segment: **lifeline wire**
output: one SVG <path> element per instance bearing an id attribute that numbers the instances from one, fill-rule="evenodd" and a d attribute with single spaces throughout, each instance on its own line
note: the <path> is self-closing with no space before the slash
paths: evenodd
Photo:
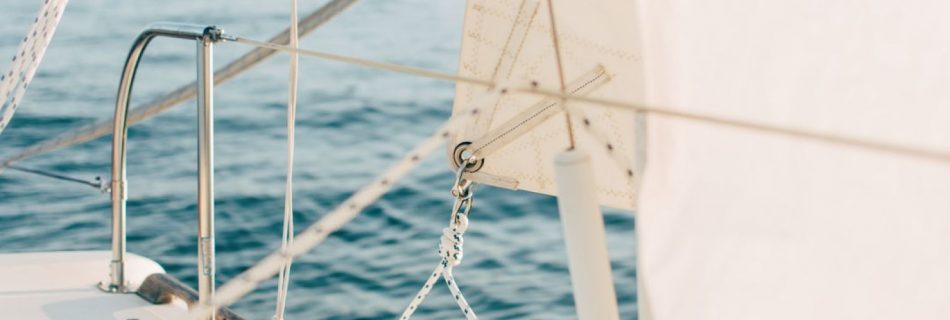
<path id="1" fill-rule="evenodd" d="M 281 249 L 286 250 L 288 246 L 292 244 L 294 240 L 293 196 L 293 172 L 295 145 L 295 118 L 297 102 L 298 72 L 299 55 L 295 52 L 290 52 L 289 71 L 287 119 L 287 166 L 282 237 Z M 290 271 L 293 261 L 292 257 L 288 257 L 281 268 L 278 279 L 278 289 L 275 314 L 273 318 L 277 320 L 283 320 L 289 286 Z M 289 33 L 289 46 L 296 49 L 299 43 L 297 14 L 298 4 L 297 0 L 291 0 L 291 9 Z"/>
<path id="2" fill-rule="evenodd" d="M 691 112 L 664 106 L 651 106 L 610 99 L 572 95 L 554 90 L 546 89 L 535 86 L 508 87 L 509 92 L 527 93 L 564 99 L 568 101 L 583 102 L 609 107 L 650 113 L 663 116 L 713 124 L 729 127 L 826 143 L 929 160 L 950 165 L 950 150 L 943 150 L 909 146 L 853 136 L 838 135 L 804 129 L 769 124 Z M 258 46 L 285 51 L 297 51 L 302 55 L 407 74 L 436 79 L 493 87 L 495 83 L 491 81 L 459 76 L 443 72 L 339 55 L 307 49 L 295 49 L 281 45 L 237 37 L 230 40 L 240 44 Z"/>
<path id="3" fill-rule="evenodd" d="M 392 71 L 407 74 L 442 80 L 480 85 L 489 87 L 493 87 L 495 83 L 491 81 L 468 77 L 460 76 L 439 71 L 371 60 L 306 49 L 292 48 L 282 45 L 255 40 L 242 37 L 235 37 L 231 40 L 236 43 L 290 52 L 297 52 L 302 55 L 328 60 Z"/>

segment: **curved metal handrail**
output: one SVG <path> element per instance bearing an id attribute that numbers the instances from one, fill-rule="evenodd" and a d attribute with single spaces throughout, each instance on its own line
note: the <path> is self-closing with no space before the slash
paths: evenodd
<path id="1" fill-rule="evenodd" d="M 111 272 L 109 282 L 100 284 L 101 289 L 111 292 L 128 292 L 124 268 L 126 252 L 126 201 L 127 197 L 126 150 L 128 129 L 127 118 L 130 105 L 130 96 L 139 62 L 148 44 L 156 37 L 166 37 L 198 41 L 198 47 L 199 169 L 199 237 L 200 267 L 199 278 L 210 278 L 200 282 L 202 298 L 213 292 L 213 265 L 214 259 L 213 246 L 213 128 L 211 124 L 213 105 L 212 43 L 226 39 L 222 30 L 214 26 L 173 23 L 157 23 L 150 26 L 140 33 L 129 52 L 122 74 L 117 95 L 113 126 L 111 195 L 112 205 L 112 259 L 110 265 Z"/>

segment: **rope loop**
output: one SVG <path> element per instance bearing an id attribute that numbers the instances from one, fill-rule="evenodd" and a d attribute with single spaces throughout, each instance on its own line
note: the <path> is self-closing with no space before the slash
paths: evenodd
<path id="1" fill-rule="evenodd" d="M 449 228 L 444 228 L 439 247 L 439 252 L 443 259 L 443 262 L 448 265 L 455 266 L 460 264 L 464 255 L 463 252 L 463 248 L 464 240 L 461 232 L 459 232 L 457 228 Z"/>
<path id="2" fill-rule="evenodd" d="M 474 157 L 470 157 L 461 164 L 456 174 L 455 182 L 452 187 L 452 193 L 455 199 L 450 220 L 448 226 L 442 229 L 439 245 L 439 254 L 442 259 L 426 282 L 403 312 L 400 320 L 408 320 L 424 300 L 429 293 L 436 281 L 440 278 L 444 279 L 459 307 L 464 313 L 467 320 L 477 320 L 477 317 L 462 294 L 452 273 L 454 267 L 460 265 L 464 256 L 464 240 L 463 236 L 469 226 L 468 216 L 473 206 L 474 183 L 469 180 L 463 178 L 464 171 L 470 161 L 474 161 Z"/>

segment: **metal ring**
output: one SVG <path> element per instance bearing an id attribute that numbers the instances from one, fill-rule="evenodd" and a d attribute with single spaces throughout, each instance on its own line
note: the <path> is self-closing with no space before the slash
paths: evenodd
<path id="1" fill-rule="evenodd" d="M 472 184 L 472 181 L 463 178 L 464 174 L 467 170 L 466 169 L 469 165 L 469 160 L 465 160 L 461 165 L 459 165 L 456 171 L 456 175 L 452 190 L 453 195 L 459 199 L 472 197 L 471 196 L 470 188 Z"/>
<path id="2" fill-rule="evenodd" d="M 473 143 L 469 141 L 465 141 L 458 144 L 456 146 L 453 153 L 453 159 L 455 164 L 457 168 L 462 166 L 462 164 L 468 162 L 465 166 L 465 172 L 475 172 L 479 170 L 483 167 L 485 159 L 477 159 L 473 162 L 469 162 L 468 159 L 464 158 L 463 156 L 468 146 Z"/>

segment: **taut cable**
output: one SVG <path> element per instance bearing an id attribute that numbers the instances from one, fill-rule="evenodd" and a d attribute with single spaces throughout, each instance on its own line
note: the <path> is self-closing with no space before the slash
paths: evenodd
<path id="1" fill-rule="evenodd" d="M 287 120 L 287 160 L 284 209 L 281 250 L 286 250 L 294 241 L 293 192 L 293 177 L 295 146 L 295 117 L 297 104 L 298 70 L 299 55 L 295 52 L 290 52 L 288 91 Z M 274 320 L 283 320 L 285 312 L 289 286 L 290 274 L 293 258 L 289 256 L 284 262 L 279 273 L 277 299 Z M 289 33 L 289 46 L 297 49 L 299 44 L 298 27 L 298 4 L 297 0 L 291 0 L 291 9 Z"/>
<path id="2" fill-rule="evenodd" d="M 56 173 L 35 169 L 27 168 L 15 165 L 9 165 L 7 168 L 18 171 L 37 175 L 63 181 L 72 182 L 92 187 L 104 193 L 110 192 L 109 183 L 97 176 L 94 181 L 89 181 Z"/>
<path id="3" fill-rule="evenodd" d="M 820 142 L 922 159 L 950 165 L 950 150 L 943 150 L 921 147 L 907 146 L 895 143 L 853 136 L 838 135 L 803 129 L 697 113 L 664 106 L 650 106 L 617 100 L 573 95 L 535 86 L 522 86 L 524 87 L 503 88 L 511 92 L 528 93 L 563 99 L 569 101 L 590 103 L 608 107 L 651 113 L 657 115 L 711 124 Z M 443 72 L 364 59 L 348 57 L 319 51 L 291 48 L 286 46 L 238 37 L 229 39 L 241 44 L 259 46 L 282 51 L 297 51 L 302 55 L 346 63 L 435 79 L 473 84 L 494 88 L 495 82 L 460 76 Z"/>

